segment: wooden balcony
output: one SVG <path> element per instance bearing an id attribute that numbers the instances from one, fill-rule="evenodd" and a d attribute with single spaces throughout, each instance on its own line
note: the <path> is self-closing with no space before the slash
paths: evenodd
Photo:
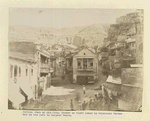
<path id="1" fill-rule="evenodd" d="M 40 72 L 45 73 L 46 73 L 50 72 L 50 65 L 43 63 L 41 63 L 40 70 Z"/>
<path id="2" fill-rule="evenodd" d="M 92 68 L 77 68 L 77 71 L 94 71 L 94 69 Z"/>

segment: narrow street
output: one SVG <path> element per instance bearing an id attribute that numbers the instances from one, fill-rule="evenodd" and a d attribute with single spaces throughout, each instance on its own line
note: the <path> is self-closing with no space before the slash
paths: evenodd
<path id="1" fill-rule="evenodd" d="M 104 83 L 106 79 L 106 76 L 101 73 L 102 68 L 103 67 L 99 66 L 99 81 L 93 85 L 86 85 L 86 92 L 87 93 L 83 94 L 82 85 L 75 84 L 71 84 L 69 81 L 63 80 L 59 77 L 56 77 L 52 79 L 52 83 L 51 84 L 52 86 L 45 91 L 43 92 L 42 101 L 39 103 L 36 102 L 38 101 L 34 101 L 27 105 L 22 108 L 27 109 L 45 110 L 70 110 L 70 102 L 72 98 L 73 102 L 74 110 L 81 110 L 79 103 L 80 100 L 83 103 L 85 100 L 87 104 L 88 101 L 89 103 L 90 98 L 95 99 L 95 93 L 99 93 L 101 92 L 100 88 L 99 90 L 100 84 Z M 103 100 L 99 101 L 101 102 L 97 102 L 97 105 L 104 105 L 99 109 L 104 110 L 108 110 L 108 105 L 104 104 Z M 88 111 L 88 108 L 87 109 Z"/>

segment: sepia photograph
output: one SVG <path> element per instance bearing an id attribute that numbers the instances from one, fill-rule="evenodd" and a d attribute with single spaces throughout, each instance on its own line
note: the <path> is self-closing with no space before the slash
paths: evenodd
<path id="1" fill-rule="evenodd" d="M 77 8 L 18 8 L 12 7 L 9 8 L 8 39 L 8 58 L 9 62 L 8 64 L 9 70 L 8 91 L 8 110 L 33 110 L 56 111 L 104 111 L 137 112 L 142 112 L 143 88 L 143 43 L 144 9 L 121 9 Z"/>

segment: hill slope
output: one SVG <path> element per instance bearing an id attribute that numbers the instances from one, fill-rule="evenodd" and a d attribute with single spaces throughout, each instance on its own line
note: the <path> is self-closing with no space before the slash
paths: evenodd
<path id="1" fill-rule="evenodd" d="M 92 24 L 94 25 L 84 26 L 79 26 L 68 28 L 56 29 L 58 28 L 44 28 L 40 27 L 22 26 L 9 26 L 9 32 L 8 37 L 9 41 L 25 41 L 37 43 L 44 43 L 50 45 L 52 45 L 56 43 L 60 43 L 64 44 L 69 42 L 77 46 L 82 44 L 86 44 L 90 46 L 99 45 L 100 45 L 103 43 L 103 39 L 107 37 L 108 30 L 109 28 L 109 24 Z"/>

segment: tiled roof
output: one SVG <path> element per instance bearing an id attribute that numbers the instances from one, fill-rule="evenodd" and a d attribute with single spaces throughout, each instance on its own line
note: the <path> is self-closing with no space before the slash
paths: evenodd
<path id="1" fill-rule="evenodd" d="M 25 54 L 18 52 L 9 52 L 9 56 L 10 58 L 14 58 L 23 60 L 32 62 L 36 62 L 35 57 L 34 59 L 34 55 L 29 54 Z"/>

